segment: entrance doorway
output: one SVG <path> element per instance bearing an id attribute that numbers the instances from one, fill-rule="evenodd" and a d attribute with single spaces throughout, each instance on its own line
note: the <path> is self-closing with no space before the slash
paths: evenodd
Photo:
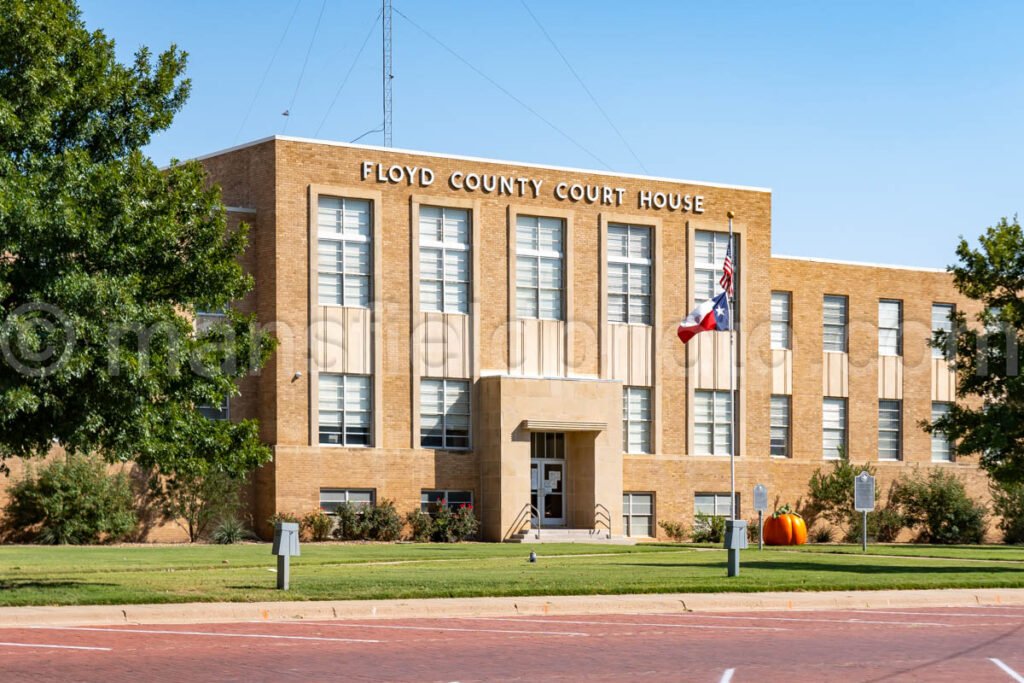
<path id="1" fill-rule="evenodd" d="M 532 432 L 531 437 L 531 502 L 541 516 L 540 526 L 565 526 L 565 480 L 566 470 L 565 447 L 565 434 L 553 432 Z"/>

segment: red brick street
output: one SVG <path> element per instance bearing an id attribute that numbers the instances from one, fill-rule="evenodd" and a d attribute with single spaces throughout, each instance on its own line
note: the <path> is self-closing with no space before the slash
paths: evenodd
<path id="1" fill-rule="evenodd" d="M 617 681 L 621 680 L 733 682 L 866 681 L 1014 681 L 1024 683 L 1024 607 L 995 607 L 751 612 L 464 618 L 340 621 L 296 621 L 218 624 L 0 628 L 0 681 L 39 681 L 132 681 L 462 681 Z"/>

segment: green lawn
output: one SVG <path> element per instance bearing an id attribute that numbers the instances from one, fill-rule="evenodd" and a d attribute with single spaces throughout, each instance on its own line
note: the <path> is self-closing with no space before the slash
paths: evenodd
<path id="1" fill-rule="evenodd" d="M 526 561 L 531 546 L 490 544 L 414 545 L 303 544 L 301 557 L 293 559 L 290 592 L 275 591 L 274 560 L 266 543 L 232 546 L 0 547 L 0 605 L 43 605 L 384 598 L 520 595 L 793 590 L 864 590 L 893 588 L 1024 587 L 1024 548 L 976 547 L 873 546 L 865 557 L 856 546 L 807 546 L 794 550 L 745 550 L 740 578 L 725 578 L 725 553 L 721 549 L 659 544 L 631 546 L 555 545 L 535 546 L 541 558 L 535 565 Z"/>

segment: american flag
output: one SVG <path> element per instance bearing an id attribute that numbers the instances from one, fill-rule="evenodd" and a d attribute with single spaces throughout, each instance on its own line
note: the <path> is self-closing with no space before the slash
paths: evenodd
<path id="1" fill-rule="evenodd" d="M 722 267 L 723 273 L 719 281 L 722 288 L 727 292 L 729 296 L 733 296 L 733 277 L 734 271 L 731 256 L 731 243 L 727 246 L 727 250 Z"/>

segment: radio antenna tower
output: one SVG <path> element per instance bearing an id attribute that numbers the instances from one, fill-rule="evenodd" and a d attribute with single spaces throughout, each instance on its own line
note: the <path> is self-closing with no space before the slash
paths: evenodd
<path id="1" fill-rule="evenodd" d="M 392 147 L 392 82 L 393 78 L 392 63 L 392 0 L 382 0 L 382 22 L 383 38 L 382 42 L 383 52 L 383 117 L 384 147 Z"/>

